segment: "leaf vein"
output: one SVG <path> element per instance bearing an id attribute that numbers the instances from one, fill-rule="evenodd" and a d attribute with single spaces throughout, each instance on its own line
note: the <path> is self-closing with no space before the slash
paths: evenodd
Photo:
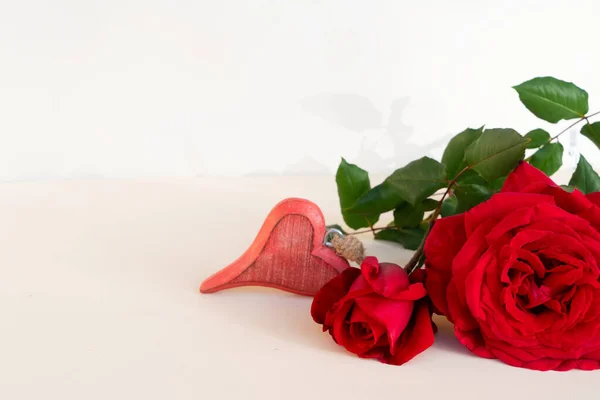
<path id="1" fill-rule="evenodd" d="M 512 149 L 523 145 L 530 142 L 530 139 L 525 139 L 525 140 L 500 151 L 489 156 L 477 162 L 472 165 L 468 165 L 472 168 L 501 154 Z"/>
<path id="2" fill-rule="evenodd" d="M 521 92 L 533 96 L 542 100 L 546 102 L 557 106 L 573 113 L 582 118 L 586 115 L 582 114 L 577 111 L 570 108 L 554 101 L 546 97 L 544 97 L 536 93 L 521 89 Z"/>

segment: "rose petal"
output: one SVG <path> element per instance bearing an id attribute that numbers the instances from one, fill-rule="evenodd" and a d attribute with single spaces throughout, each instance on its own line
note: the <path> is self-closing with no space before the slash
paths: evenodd
<path id="1" fill-rule="evenodd" d="M 364 323 L 368 325 L 373 333 L 373 346 L 378 341 L 380 337 L 386 333 L 386 329 L 384 325 L 372 318 L 360 308 L 360 306 L 356 304 L 351 313 L 350 319 L 349 323 Z"/>
<path id="2" fill-rule="evenodd" d="M 590 222 L 592 225 L 596 230 L 600 230 L 600 207 L 594 204 L 585 210 L 578 213 L 578 216 Z"/>
<path id="3" fill-rule="evenodd" d="M 475 329 L 479 326 L 471 314 L 469 309 L 465 302 L 464 304 L 459 297 L 454 280 L 451 280 L 447 288 L 448 312 L 446 315 L 449 321 L 455 324 L 455 326 L 465 331 Z M 462 296 L 464 296 L 463 292 Z"/>
<path id="4" fill-rule="evenodd" d="M 459 342 L 469 349 L 472 352 L 478 356 L 485 358 L 495 358 L 493 354 L 488 350 L 486 349 L 484 341 L 480 331 L 477 329 L 467 330 L 463 330 L 456 326 L 454 328 L 455 336 L 458 338 Z"/>
<path id="5" fill-rule="evenodd" d="M 488 220 L 478 226 L 478 227 L 468 239 L 454 259 L 452 265 L 452 279 L 463 294 L 464 294 L 464 282 L 468 274 L 475 266 L 479 259 L 489 247 L 485 235 L 492 229 L 496 221 Z"/>
<path id="6" fill-rule="evenodd" d="M 467 238 L 484 222 L 488 220 L 499 221 L 508 214 L 520 208 L 528 207 L 532 207 L 542 203 L 555 204 L 554 198 L 548 195 L 529 193 L 520 193 L 506 192 L 493 195 L 489 200 L 476 206 L 465 213 L 464 221 Z"/>
<path id="7" fill-rule="evenodd" d="M 406 290 L 399 292 L 390 298 L 394 300 L 410 300 L 415 301 L 421 299 L 427 295 L 427 291 L 422 283 L 418 282 L 410 285 Z"/>
<path id="8" fill-rule="evenodd" d="M 595 192 L 593 193 L 588 193 L 586 196 L 588 200 L 597 206 L 600 206 L 600 192 Z"/>
<path id="9" fill-rule="evenodd" d="M 388 340 L 387 335 L 382 335 L 373 347 L 367 351 L 362 354 L 359 354 L 359 357 L 364 358 L 371 358 L 376 359 L 383 363 L 386 363 L 390 356 L 390 349 Z"/>
<path id="10" fill-rule="evenodd" d="M 528 208 L 519 208 L 512 212 L 510 212 L 500 220 L 486 236 L 486 240 L 489 245 L 500 240 L 503 236 L 507 235 L 510 236 L 513 230 L 520 227 L 530 224 L 536 216 L 536 207 L 530 207 Z"/>
<path id="11" fill-rule="evenodd" d="M 534 370 L 543 371 L 555 370 L 560 371 L 565 371 L 573 368 L 574 366 L 571 362 L 554 359 L 547 358 L 543 358 L 530 362 L 524 363 L 521 367 Z"/>
<path id="12" fill-rule="evenodd" d="M 552 196 L 555 200 L 556 204 L 562 209 L 572 214 L 578 215 L 578 214 L 587 210 L 594 205 L 580 190 L 576 189 L 572 192 L 568 192 L 561 188 L 556 186 L 540 186 L 540 190 L 536 189 L 536 186 L 532 186 L 529 190 L 536 190 L 536 193 L 541 193 Z"/>
<path id="13" fill-rule="evenodd" d="M 585 355 L 585 358 L 589 359 L 593 359 L 599 361 L 600 361 L 600 346 L 594 350 L 589 352 L 588 351 Z"/>
<path id="14" fill-rule="evenodd" d="M 522 365 L 522 364 L 535 361 L 540 358 L 530 352 L 528 348 L 524 347 L 523 348 L 507 343 L 503 341 L 493 340 L 488 340 L 486 344 L 490 351 L 494 354 L 499 358 L 502 359 L 502 358 L 498 356 L 501 351 L 503 356 L 507 356 L 519 360 L 518 363 Z"/>
<path id="15" fill-rule="evenodd" d="M 376 295 L 371 295 L 363 297 L 356 298 L 355 302 L 367 315 L 386 327 L 390 344 L 393 345 L 403 332 L 407 325 L 412 315 L 414 305 L 414 301 L 407 301 L 391 300 L 380 297 Z"/>
<path id="16" fill-rule="evenodd" d="M 568 371 L 573 369 L 588 370 L 588 371 L 593 370 L 600 369 L 600 361 L 596 360 L 588 359 L 578 359 L 576 360 L 568 360 L 563 362 L 558 366 L 554 369 L 557 371 Z M 526 365 L 527 368 L 530 368 L 529 365 Z M 534 367 L 530 369 L 535 369 Z"/>
<path id="17" fill-rule="evenodd" d="M 425 287 L 433 306 L 433 310 L 436 314 L 448 316 L 447 287 L 448 287 L 451 275 L 449 274 L 443 274 L 435 270 L 428 270 L 426 277 Z"/>
<path id="18" fill-rule="evenodd" d="M 374 290 L 361 272 L 352 284 L 346 296 L 345 295 L 346 299 L 351 299 L 360 296 L 369 294 L 374 293 Z"/>
<path id="19" fill-rule="evenodd" d="M 416 302 L 414 311 L 411 319 L 402 336 L 395 346 L 392 351 L 392 357 L 386 362 L 396 365 L 402 365 L 430 347 L 434 342 L 434 336 L 433 325 L 431 319 L 431 315 L 426 299 Z"/>
<path id="20" fill-rule="evenodd" d="M 534 183 L 523 189 L 523 193 L 536 193 L 549 195 L 553 197 L 557 205 L 569 213 L 576 215 L 588 221 L 593 225 L 595 229 L 600 229 L 600 208 L 593 202 L 589 199 L 594 199 L 594 196 L 587 196 L 577 189 L 570 193 L 557 186 L 540 183 Z"/>
<path id="21" fill-rule="evenodd" d="M 513 345 L 518 346 L 524 346 L 533 345 L 539 342 L 533 335 L 539 332 L 546 330 L 556 319 L 555 313 L 543 313 L 526 322 L 522 322 L 511 314 L 512 309 L 510 304 L 505 303 L 505 295 L 506 289 L 502 289 L 497 276 L 495 272 L 491 273 L 486 271 L 484 284 L 481 291 L 481 300 L 482 308 L 485 312 L 487 317 L 484 323 L 478 325 L 484 337 L 509 342 Z"/>
<path id="22" fill-rule="evenodd" d="M 403 291 L 409 287 L 409 278 L 403 268 L 395 264 L 389 263 L 379 263 L 376 257 L 370 256 L 365 258 L 361 265 L 362 275 L 373 289 L 377 293 L 386 298 L 392 298 L 397 294 Z"/>
<path id="23" fill-rule="evenodd" d="M 410 283 L 424 283 L 424 282 L 426 278 L 426 272 L 424 268 L 413 270 L 409 276 L 409 279 Z"/>
<path id="24" fill-rule="evenodd" d="M 311 308 L 311 313 L 313 320 L 319 324 L 323 324 L 325 321 L 326 314 L 333 306 L 337 302 L 347 294 L 352 284 L 361 273 L 360 269 L 354 268 L 348 268 L 325 284 L 314 297 Z"/>
<path id="25" fill-rule="evenodd" d="M 549 370 L 556 368 L 562 362 L 559 360 L 534 360 L 526 362 L 515 356 L 495 347 L 490 346 L 489 350 L 495 357 L 507 364 L 513 366 L 517 367 L 533 369 L 542 371 Z"/>
<path id="26" fill-rule="evenodd" d="M 449 271 L 454 257 L 460 250 L 466 241 L 466 237 L 464 227 L 464 213 L 459 215 L 443 218 L 436 221 L 427 238 L 424 249 L 426 261 L 426 265 L 428 269 L 435 269 L 441 271 Z"/>
<path id="27" fill-rule="evenodd" d="M 336 313 L 331 325 L 330 333 L 336 343 L 345 347 L 349 351 L 355 353 L 362 351 L 356 343 L 357 341 L 352 338 L 349 331 L 349 325 L 347 322 L 347 318 L 350 311 L 354 304 L 351 302 L 346 302 L 340 306 Z"/>
<path id="28" fill-rule="evenodd" d="M 466 294 L 466 302 L 473 317 L 477 319 L 485 320 L 486 316 L 482 309 L 480 304 L 481 296 L 481 288 L 483 281 L 483 277 L 485 270 L 489 267 L 491 263 L 494 263 L 493 256 L 490 252 L 486 252 L 478 261 L 476 266 L 468 275 L 465 282 Z"/>
<path id="29" fill-rule="evenodd" d="M 447 287 L 452 275 L 451 270 L 452 262 L 456 255 L 461 249 L 466 241 L 466 237 L 464 227 L 464 214 L 460 214 L 455 216 L 443 218 L 437 221 L 434 225 L 426 241 L 424 249 L 426 262 L 426 269 L 425 286 L 435 309 L 435 312 L 442 315 L 448 315 L 446 293 Z"/>
<path id="30" fill-rule="evenodd" d="M 521 162 L 511 174 L 509 174 L 500 192 L 520 192 L 533 183 L 541 183 L 549 185 L 556 185 L 546 174 L 525 162 Z"/>

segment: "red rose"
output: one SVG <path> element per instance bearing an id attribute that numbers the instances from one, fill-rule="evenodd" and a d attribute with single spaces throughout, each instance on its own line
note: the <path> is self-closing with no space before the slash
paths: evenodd
<path id="1" fill-rule="evenodd" d="M 350 267 L 327 283 L 316 295 L 312 304 L 311 314 L 316 322 L 323 325 L 323 331 L 329 331 L 335 342 L 363 358 L 375 358 L 385 363 L 400 365 L 410 360 L 433 344 L 433 329 L 426 292 L 422 283 L 424 271 L 416 271 L 409 277 L 403 269 L 395 264 L 385 263 L 379 264 L 376 257 L 365 257 L 360 269 Z"/>
<path id="2" fill-rule="evenodd" d="M 508 178 L 500 193 L 466 213 L 437 220 L 425 244 L 426 266 L 426 288 L 436 309 L 455 324 L 455 333 L 459 340 L 475 354 L 486 358 L 497 358 L 511 365 L 538 370 L 600 369 L 600 289 L 599 276 L 600 254 L 600 192 L 585 196 L 576 189 L 572 194 L 557 186 L 543 173 L 526 163 L 521 163 Z"/>

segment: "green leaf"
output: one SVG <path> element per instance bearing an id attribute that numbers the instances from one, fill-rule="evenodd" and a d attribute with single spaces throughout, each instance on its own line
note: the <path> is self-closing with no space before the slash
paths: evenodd
<path id="1" fill-rule="evenodd" d="M 599 122 L 595 122 L 591 124 L 587 124 L 583 126 L 581 130 L 581 134 L 582 134 L 592 141 L 596 146 L 596 147 L 600 148 L 600 120 Z"/>
<path id="2" fill-rule="evenodd" d="M 483 131 L 483 127 L 476 129 L 468 128 L 453 137 L 449 142 L 442 156 L 442 162 L 446 167 L 449 180 L 450 179 L 454 179 L 459 172 L 467 165 L 464 162 L 465 149 L 472 143 L 480 137 Z"/>
<path id="3" fill-rule="evenodd" d="M 416 227 L 420 224 L 423 219 L 424 215 L 424 211 L 419 203 L 419 206 L 414 207 L 406 203 L 399 207 L 394 210 L 394 222 L 395 226 L 400 227 Z"/>
<path id="4" fill-rule="evenodd" d="M 435 209 L 438 205 L 439 201 L 432 199 L 425 199 L 421 204 L 421 208 L 425 211 L 431 211 Z"/>
<path id="5" fill-rule="evenodd" d="M 327 230 L 332 229 L 336 229 L 340 231 L 344 234 L 347 234 L 347 232 L 338 224 L 327 225 L 326 228 Z"/>
<path id="6" fill-rule="evenodd" d="M 446 199 L 442 204 L 442 205 L 440 213 L 442 217 L 444 217 L 451 216 L 456 214 L 457 206 L 457 199 L 455 196 L 451 196 Z"/>
<path id="7" fill-rule="evenodd" d="M 581 155 L 576 169 L 568 185 L 576 188 L 580 190 L 584 193 L 591 193 L 595 192 L 600 191 L 600 177 L 586 159 L 583 155 Z"/>
<path id="8" fill-rule="evenodd" d="M 390 176 L 386 180 L 402 198 L 414 206 L 428 197 L 439 189 L 446 186 L 447 182 L 446 170 L 444 165 L 428 157 L 424 157 L 410 163 L 404 167 L 397 170 Z"/>
<path id="9" fill-rule="evenodd" d="M 512 129 L 489 129 L 484 131 L 480 137 L 467 148 L 465 155 L 466 160 L 468 164 L 485 179 L 489 182 L 508 174 L 511 170 L 515 168 L 519 160 L 523 159 L 526 146 L 529 140 L 524 138 Z"/>
<path id="10" fill-rule="evenodd" d="M 487 200 L 492 196 L 493 192 L 490 188 L 484 186 L 473 184 L 468 184 L 466 185 L 461 185 L 455 189 L 454 194 L 457 200 L 456 208 L 453 210 L 454 214 L 464 213 L 473 207 Z"/>
<path id="11" fill-rule="evenodd" d="M 419 246 L 424 236 L 425 232 L 422 228 L 403 228 L 401 229 L 388 229 L 382 230 L 376 233 L 375 239 L 395 242 L 401 244 L 405 248 L 411 250 L 416 250 Z"/>
<path id="12" fill-rule="evenodd" d="M 471 169 L 466 171 L 457 179 L 457 183 L 462 184 L 473 184 L 484 185 L 484 186 L 488 184 L 486 180 L 481 177 L 477 172 Z"/>
<path id="13" fill-rule="evenodd" d="M 570 193 L 574 191 L 575 189 L 575 187 L 567 185 L 560 185 L 561 188 Z"/>
<path id="14" fill-rule="evenodd" d="M 532 155 L 529 163 L 533 166 L 544 172 L 546 175 L 550 176 L 559 170 L 562 165 L 563 153 L 563 146 L 559 143 L 548 143 Z"/>
<path id="15" fill-rule="evenodd" d="M 389 183 L 384 181 L 382 184 L 376 186 L 365 193 L 350 207 L 343 210 L 347 214 L 368 216 L 377 215 L 392 210 L 402 203 L 405 203 L 398 193 Z"/>
<path id="16" fill-rule="evenodd" d="M 527 133 L 524 137 L 531 140 L 530 141 L 527 146 L 528 150 L 529 149 L 537 148 L 549 142 L 551 138 L 549 133 L 542 129 L 536 129 Z"/>
<path id="17" fill-rule="evenodd" d="M 363 195 L 370 190 L 370 180 L 367 172 L 355 165 L 348 163 L 343 157 L 336 174 L 336 180 L 341 209 L 343 218 L 346 224 L 353 229 L 357 229 L 370 226 L 378 221 L 378 215 L 371 215 L 367 216 L 349 214 L 343 210 L 351 207 Z"/>
<path id="18" fill-rule="evenodd" d="M 526 107 L 530 111 L 539 118 L 552 123 L 555 123 L 563 119 L 567 120 L 577 118 L 583 118 L 588 111 L 588 93 L 584 90 L 569 82 L 562 81 L 552 77 L 538 77 L 513 87 L 518 92 L 520 100 Z"/>
<path id="19" fill-rule="evenodd" d="M 491 184 L 491 188 L 496 192 L 501 190 L 507 178 L 507 176 L 503 176 L 503 177 L 497 179 L 493 182 Z"/>

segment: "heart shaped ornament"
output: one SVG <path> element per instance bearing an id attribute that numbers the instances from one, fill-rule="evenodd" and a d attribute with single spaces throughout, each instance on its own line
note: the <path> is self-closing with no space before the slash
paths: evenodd
<path id="1" fill-rule="evenodd" d="M 323 244 L 326 228 L 323 214 L 317 205 L 305 199 L 289 198 L 278 203 L 269 214 L 254 241 L 241 257 L 228 266 L 205 280 L 200 287 L 201 293 L 211 293 L 230 288 L 244 286 L 259 286 L 275 288 L 302 295 L 313 296 L 322 286 L 349 266 L 348 261 L 337 255 L 335 251 Z"/>

